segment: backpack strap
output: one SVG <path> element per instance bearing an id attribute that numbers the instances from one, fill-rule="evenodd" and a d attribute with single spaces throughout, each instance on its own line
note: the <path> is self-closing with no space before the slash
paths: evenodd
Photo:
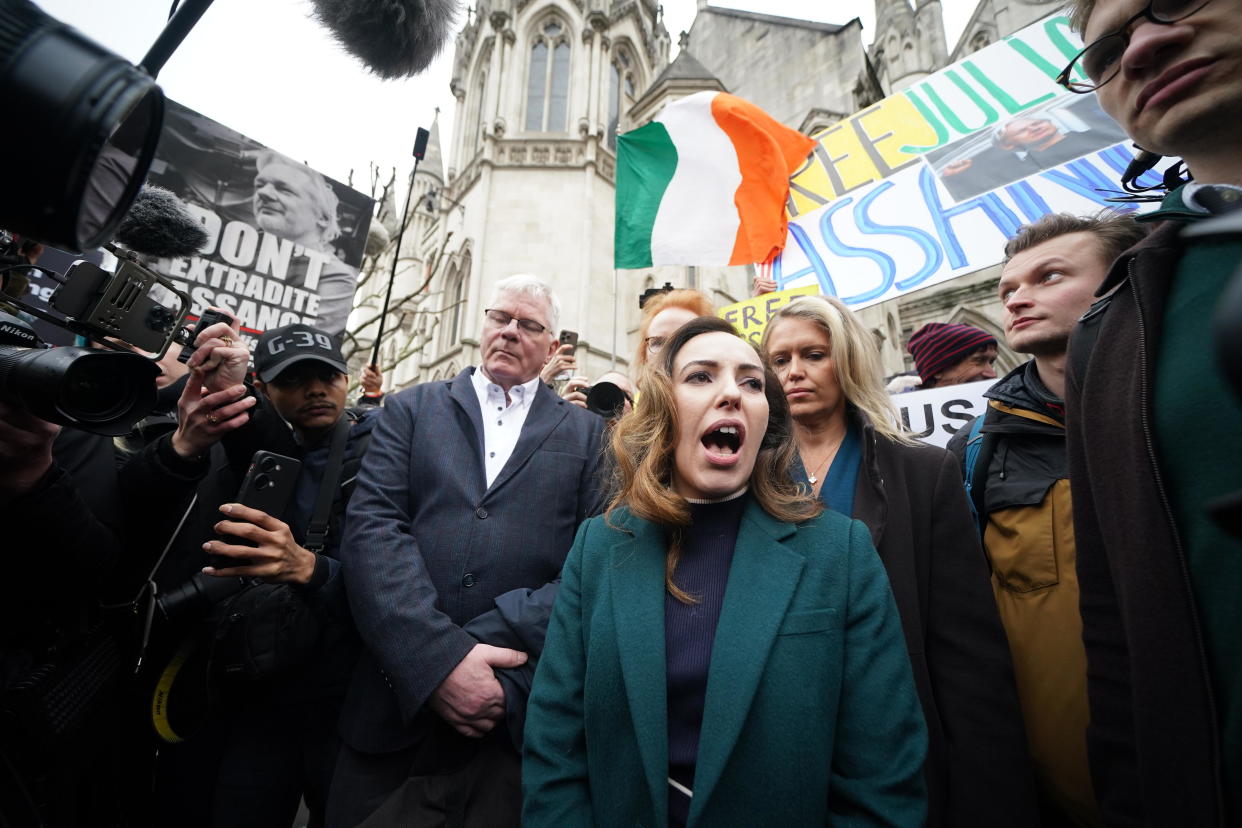
<path id="1" fill-rule="evenodd" d="M 988 415 L 990 407 L 972 421 L 968 435 L 963 466 L 965 487 L 972 516 L 982 539 L 987 523 L 987 516 L 984 504 L 987 471 L 995 448 L 995 435 L 982 433 L 982 428 Z"/>
<path id="2" fill-rule="evenodd" d="M 312 517 L 305 536 L 304 547 L 316 555 L 323 553 L 329 523 L 332 505 L 342 470 L 346 442 L 351 425 L 349 416 L 342 416 L 336 423 L 330 444 L 329 453 L 321 481 Z"/>

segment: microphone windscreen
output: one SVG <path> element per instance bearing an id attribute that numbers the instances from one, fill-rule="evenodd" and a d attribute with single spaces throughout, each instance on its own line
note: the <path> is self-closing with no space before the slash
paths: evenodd
<path id="1" fill-rule="evenodd" d="M 175 195 L 167 190 L 144 184 L 115 234 L 115 241 L 136 253 L 158 257 L 176 257 L 192 255 L 207 242 L 207 232 Z"/>
<path id="2" fill-rule="evenodd" d="M 460 0 L 312 0 L 314 17 L 329 29 L 338 43 L 347 51 L 362 61 L 370 71 L 385 80 L 411 76 L 427 68 L 449 38 Z"/>

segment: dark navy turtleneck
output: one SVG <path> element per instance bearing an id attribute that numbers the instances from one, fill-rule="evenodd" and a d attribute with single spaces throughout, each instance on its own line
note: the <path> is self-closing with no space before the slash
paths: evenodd
<path id="1" fill-rule="evenodd" d="M 692 789 L 713 644 L 742 515 L 750 498 L 743 492 L 731 499 L 715 502 L 690 504 L 692 523 L 685 533 L 674 580 L 677 586 L 697 600 L 687 605 L 666 592 L 665 619 L 668 719 L 668 752 L 670 776 L 686 787 Z M 689 798 L 670 787 L 669 804 L 670 825 L 684 824 L 688 815 Z"/>

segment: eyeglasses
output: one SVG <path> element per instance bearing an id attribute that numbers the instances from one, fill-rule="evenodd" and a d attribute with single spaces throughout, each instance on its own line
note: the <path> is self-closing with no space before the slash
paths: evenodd
<path id="1" fill-rule="evenodd" d="M 1135 22 L 1144 19 L 1159 25 L 1170 25 L 1186 18 L 1205 7 L 1211 0 L 1150 0 L 1143 10 L 1131 17 L 1120 27 L 1112 33 L 1102 36 L 1085 47 L 1056 78 L 1056 82 L 1072 92 L 1082 94 L 1090 93 L 1115 78 L 1121 68 L 1121 60 L 1130 42 L 1130 29 Z M 1081 81 L 1070 79 L 1075 70 L 1087 78 Z"/>
<path id="2" fill-rule="evenodd" d="M 644 339 L 645 346 L 649 354 L 653 355 L 659 352 L 667 341 L 667 337 L 659 336 L 651 336 Z"/>
<path id="3" fill-rule="evenodd" d="M 485 316 L 491 323 L 502 329 L 507 327 L 511 321 L 516 321 L 521 329 L 532 336 L 541 334 L 547 330 L 546 326 L 534 320 L 525 318 L 518 318 L 504 311 L 495 309 L 485 309 Z"/>

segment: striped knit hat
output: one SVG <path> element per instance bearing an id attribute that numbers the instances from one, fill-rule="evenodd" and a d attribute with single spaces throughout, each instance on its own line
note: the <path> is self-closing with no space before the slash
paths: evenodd
<path id="1" fill-rule="evenodd" d="M 911 336 L 907 348 L 914 359 L 920 377 L 924 383 L 935 375 L 961 361 L 975 351 L 987 346 L 996 344 L 995 337 L 980 329 L 969 325 L 932 322 L 924 325 Z"/>

